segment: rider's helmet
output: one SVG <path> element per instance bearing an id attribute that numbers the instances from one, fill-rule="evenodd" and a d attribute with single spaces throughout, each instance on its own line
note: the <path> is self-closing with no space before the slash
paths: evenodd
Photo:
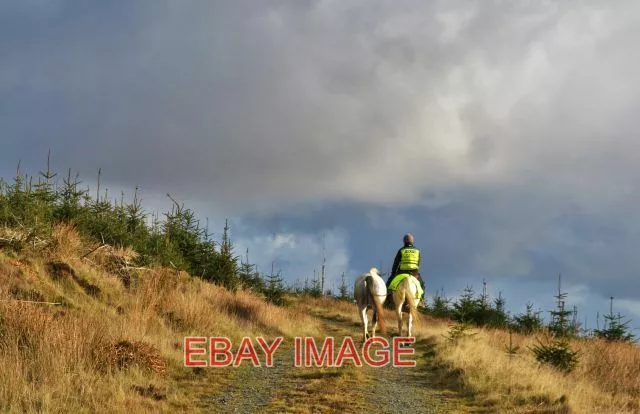
<path id="1" fill-rule="evenodd" d="M 403 242 L 406 244 L 413 244 L 414 242 L 414 236 L 410 233 L 406 233 L 403 238 Z"/>

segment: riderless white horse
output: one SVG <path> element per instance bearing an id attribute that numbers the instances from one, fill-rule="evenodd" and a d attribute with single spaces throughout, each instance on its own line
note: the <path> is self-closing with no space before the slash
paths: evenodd
<path id="1" fill-rule="evenodd" d="M 371 337 L 375 337 L 376 328 L 379 322 L 381 331 L 384 335 L 386 328 L 384 322 L 382 304 L 386 298 L 387 292 L 385 281 L 380 277 L 378 269 L 374 267 L 367 272 L 360 275 L 356 280 L 354 286 L 354 297 L 356 301 L 360 318 L 363 325 L 363 341 L 366 341 L 368 337 L 368 320 L 367 315 L 368 309 L 373 309 L 372 320 L 372 332 Z"/>
<path id="2" fill-rule="evenodd" d="M 408 312 L 407 325 L 408 337 L 412 337 L 412 328 L 414 320 L 418 318 L 417 306 L 420 300 L 417 296 L 418 289 L 416 285 L 418 280 L 413 281 L 411 276 L 410 276 L 400 282 L 393 294 L 393 301 L 398 323 L 398 335 L 402 337 L 403 317 L 403 311 Z"/>

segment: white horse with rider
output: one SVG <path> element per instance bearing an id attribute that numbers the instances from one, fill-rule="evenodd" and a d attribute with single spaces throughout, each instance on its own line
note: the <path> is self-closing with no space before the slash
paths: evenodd
<path id="1" fill-rule="evenodd" d="M 390 290 L 392 290 L 393 304 L 397 318 L 398 328 L 398 335 L 402 337 L 403 319 L 403 312 L 408 312 L 407 323 L 407 336 L 411 338 L 412 334 L 413 323 L 418 319 L 418 314 L 417 307 L 419 303 L 421 294 L 423 294 L 422 289 L 417 278 L 414 276 L 418 274 L 417 270 L 405 272 L 399 280 L 398 278 L 399 283 L 395 284 L 395 277 L 390 286 Z"/>
<path id="2" fill-rule="evenodd" d="M 354 297 L 356 301 L 360 318 L 363 325 L 363 342 L 369 338 L 368 331 L 368 319 L 367 315 L 368 309 L 373 309 L 372 320 L 372 332 L 370 337 L 375 337 L 375 333 L 378 323 L 380 324 L 380 331 L 384 334 L 386 329 L 383 317 L 383 303 L 387 295 L 387 290 L 385 281 L 381 277 L 377 268 L 372 267 L 369 271 L 360 275 L 356 280 L 354 286 Z"/>

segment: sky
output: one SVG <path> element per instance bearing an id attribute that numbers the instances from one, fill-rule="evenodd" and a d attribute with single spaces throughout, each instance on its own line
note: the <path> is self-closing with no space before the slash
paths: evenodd
<path id="1" fill-rule="evenodd" d="M 609 310 L 609 297 L 615 297 L 614 310 L 629 316 L 640 329 L 640 262 L 637 257 L 640 234 L 639 112 L 640 108 L 640 3 L 630 0 L 549 2 L 378 0 L 171 1 L 167 0 L 111 1 L 7 0 L 0 2 L 0 177 L 12 178 L 19 160 L 22 170 L 34 173 L 44 168 L 49 148 L 55 171 L 79 173 L 85 183 L 94 184 L 100 167 L 102 184 L 111 194 L 132 193 L 137 185 L 147 211 L 165 211 L 170 205 L 167 192 L 208 220 L 215 237 L 229 218 L 236 250 L 267 271 L 273 263 L 289 283 L 304 283 L 326 261 L 327 288 L 338 288 L 343 272 L 348 283 L 373 266 L 388 270 L 406 232 L 414 233 L 421 255 L 428 296 L 442 289 L 447 296 L 458 296 L 467 285 L 481 291 L 483 278 L 494 298 L 501 291 L 512 313 L 522 312 L 529 301 L 544 312 L 551 309 L 560 273 L 569 306 L 578 305 L 579 319 L 593 329 L 597 313 Z"/>

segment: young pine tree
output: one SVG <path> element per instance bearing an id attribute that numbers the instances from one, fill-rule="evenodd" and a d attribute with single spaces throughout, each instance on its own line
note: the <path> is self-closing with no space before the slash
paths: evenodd
<path id="1" fill-rule="evenodd" d="M 613 310 L 613 297 L 610 297 L 610 313 L 604 316 L 606 322 L 603 330 L 598 329 L 594 330 L 594 334 L 596 337 L 604 339 L 608 341 L 635 342 L 635 336 L 630 332 L 628 326 L 631 321 L 620 322 L 623 318 L 620 314 L 614 315 Z"/>
<path id="2" fill-rule="evenodd" d="M 226 219 L 222 240 L 213 278 L 216 282 L 220 283 L 227 288 L 233 290 L 237 289 L 240 281 L 237 275 L 238 271 L 238 258 L 233 255 L 233 246 L 230 239 L 228 222 Z"/>
<path id="3" fill-rule="evenodd" d="M 255 268 L 255 265 L 249 263 L 249 250 L 247 247 L 246 252 L 245 260 L 241 262 L 238 272 L 239 279 L 242 286 L 246 288 L 250 289 L 256 292 L 264 292 L 265 284 L 264 282 Z"/>
<path id="4" fill-rule="evenodd" d="M 475 317 L 480 307 L 479 300 L 475 298 L 475 293 L 472 287 L 467 286 L 458 300 L 453 305 L 453 315 L 456 321 L 467 323 L 475 322 Z"/>
<path id="5" fill-rule="evenodd" d="M 349 286 L 346 284 L 345 275 L 343 271 L 342 275 L 341 284 L 339 288 L 339 299 L 343 300 L 350 301 L 352 300 L 352 296 L 350 293 Z"/>
<path id="6" fill-rule="evenodd" d="M 565 300 L 568 294 L 561 291 L 561 275 L 559 275 L 558 284 L 558 294 L 554 296 L 557 301 L 555 310 L 550 311 L 552 319 L 549 325 L 549 331 L 553 333 L 557 337 L 573 336 L 575 333 L 572 325 L 569 319 L 573 312 L 565 309 Z"/>
<path id="7" fill-rule="evenodd" d="M 267 301 L 275 305 L 279 306 L 283 306 L 285 302 L 284 296 L 286 291 L 280 272 L 274 273 L 274 268 L 272 262 L 272 269 L 270 274 L 266 276 L 266 282 L 264 292 Z"/>
<path id="8" fill-rule="evenodd" d="M 554 338 L 546 338 L 546 340 L 537 339 L 537 344 L 530 348 L 539 363 L 549 365 L 563 372 L 570 372 L 576 367 L 579 362 L 581 354 L 577 351 L 574 351 L 571 347 L 567 337 Z"/>
<path id="9" fill-rule="evenodd" d="M 427 309 L 427 313 L 435 317 L 442 318 L 451 318 L 453 312 L 450 306 L 451 299 L 445 297 L 443 288 L 440 293 L 435 294 L 431 305 Z"/>
<path id="10" fill-rule="evenodd" d="M 305 293 L 313 297 L 318 297 L 322 296 L 322 290 L 321 281 L 315 269 L 314 270 L 314 275 L 312 279 L 309 284 L 308 279 L 305 283 Z"/>
<path id="11" fill-rule="evenodd" d="M 476 308 L 472 315 L 471 319 L 479 326 L 485 326 L 490 324 L 493 316 L 493 310 L 490 305 L 489 300 L 489 296 L 487 290 L 487 285 L 485 280 L 483 278 L 483 288 L 482 292 L 480 296 L 476 301 Z"/>
<path id="12" fill-rule="evenodd" d="M 500 328 L 505 328 L 509 323 L 509 317 L 505 310 L 506 300 L 500 291 L 498 297 L 494 299 L 494 308 L 493 306 L 489 324 L 491 327 Z"/>
<path id="13" fill-rule="evenodd" d="M 543 325 L 543 322 L 538 313 L 534 312 L 532 303 L 527 303 L 525 313 L 514 316 L 514 329 L 518 332 L 524 334 L 531 334 L 542 329 Z"/>
<path id="14" fill-rule="evenodd" d="M 74 223 L 78 221 L 83 210 L 82 208 L 81 201 L 88 191 L 79 189 L 80 182 L 77 174 L 72 178 L 71 173 L 71 169 L 68 169 L 67 177 L 63 178 L 63 183 L 62 187 L 58 192 L 58 202 L 53 214 L 56 221 Z"/>

